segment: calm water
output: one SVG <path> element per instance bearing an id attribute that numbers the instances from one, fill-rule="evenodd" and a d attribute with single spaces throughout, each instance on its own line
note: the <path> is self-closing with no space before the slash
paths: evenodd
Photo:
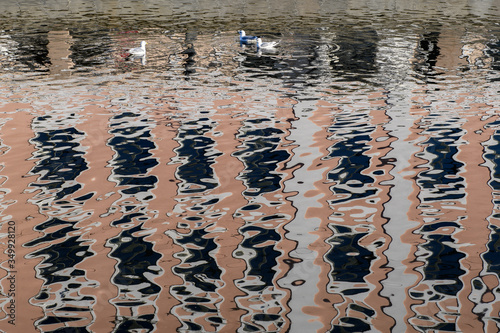
<path id="1" fill-rule="evenodd" d="M 7 332 L 496 332 L 500 331 L 500 1 L 228 1 L 97 1 L 0 1 L 0 270 L 0 331 Z M 238 30 L 281 42 L 274 52 L 259 52 L 253 47 L 238 44 Z M 148 41 L 146 57 L 130 58 L 126 51 L 143 40 Z"/>

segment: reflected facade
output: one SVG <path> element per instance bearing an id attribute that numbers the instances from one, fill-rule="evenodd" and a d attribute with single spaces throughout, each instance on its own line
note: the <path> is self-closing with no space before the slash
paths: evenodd
<path id="1" fill-rule="evenodd" d="M 497 332 L 500 318 L 498 303 L 499 174 L 498 59 L 500 29 L 495 23 L 496 7 L 468 3 L 427 16 L 428 3 L 420 10 L 403 1 L 372 4 L 345 1 L 334 9 L 322 3 L 296 4 L 294 15 L 283 9 L 277 19 L 258 28 L 253 18 L 245 23 L 270 39 L 281 39 L 277 53 L 263 53 L 237 43 L 236 19 L 225 22 L 208 5 L 183 17 L 180 9 L 149 2 L 138 8 L 117 8 L 115 2 L 100 2 L 93 10 L 80 3 L 66 8 L 72 15 L 30 33 L 6 24 L 0 40 L 1 79 L 0 116 L 0 220 L 2 257 L 0 275 L 0 330 L 31 332 L 148 332 L 169 330 L 179 332 L 454 332 L 458 331 Z M 125 50 L 148 38 L 148 50 L 145 59 L 130 59 Z M 99 29 L 82 29 L 86 11 L 109 21 Z M 16 15 L 10 6 L 4 14 L 16 23 L 33 20 L 29 3 L 24 13 Z M 137 12 L 137 30 L 128 28 L 134 21 L 129 16 L 109 14 L 112 10 Z M 389 23 L 382 19 L 395 3 L 400 5 Z M 294 29 L 287 20 L 315 17 Z M 260 4 L 248 12 L 268 15 L 267 6 Z M 347 15 L 343 25 L 335 24 L 327 16 Z M 140 19 L 152 17 L 155 6 L 161 7 L 149 27 Z M 193 16 L 206 24 L 185 25 Z M 170 31 L 160 25 L 173 21 Z M 413 17 L 411 25 L 404 25 L 406 17 Z M 48 9 L 47 16 L 62 14 Z"/>

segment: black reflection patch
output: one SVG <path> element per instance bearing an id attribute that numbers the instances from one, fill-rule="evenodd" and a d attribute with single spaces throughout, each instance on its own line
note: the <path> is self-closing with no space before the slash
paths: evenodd
<path id="1" fill-rule="evenodd" d="M 465 272 L 460 265 L 460 260 L 466 257 L 464 253 L 459 252 L 448 244 L 454 244 L 455 242 L 451 235 L 445 235 L 433 234 L 426 237 L 428 242 L 422 245 L 422 247 L 431 253 L 424 259 L 426 263 L 423 267 L 424 280 L 433 280 L 440 281 L 439 284 L 436 283 L 433 287 L 436 292 L 447 295 L 454 296 L 462 289 L 463 284 L 460 278 Z M 447 283 L 441 281 L 451 281 Z"/>
<path id="2" fill-rule="evenodd" d="M 145 276 L 150 275 L 156 276 L 160 272 L 151 268 L 156 266 L 158 261 L 162 256 L 153 250 L 153 244 L 145 240 L 145 236 L 134 236 L 142 230 L 142 224 L 127 230 L 123 230 L 118 237 L 111 239 L 109 242 L 117 247 L 110 253 L 110 256 L 119 260 L 116 268 L 117 272 L 113 278 L 113 282 L 119 286 L 125 286 L 145 284 L 147 285 L 137 290 L 145 295 L 158 294 L 162 288 Z"/>
<path id="3" fill-rule="evenodd" d="M 240 245 L 255 252 L 255 256 L 248 261 L 249 267 L 249 275 L 257 276 L 263 284 L 246 286 L 243 288 L 254 291 L 259 291 L 269 286 L 273 286 L 273 280 L 276 273 L 273 268 L 277 265 L 277 258 L 282 254 L 278 251 L 274 249 L 274 244 L 262 246 L 260 245 L 268 241 L 279 242 L 281 238 L 280 234 L 274 229 L 266 229 L 256 226 L 249 226 L 241 229 L 242 232 L 257 232 L 256 234 L 250 237 L 245 237 L 244 241 Z"/>
<path id="4" fill-rule="evenodd" d="M 354 332 L 358 333 L 371 331 L 371 326 L 367 323 L 361 319 L 352 317 L 343 317 L 345 318 L 340 318 L 341 325 L 334 325 L 334 328 L 329 332 L 332 333 L 337 333 Z"/>
<path id="5" fill-rule="evenodd" d="M 364 282 L 364 277 L 370 273 L 371 262 L 377 257 L 373 253 L 359 244 L 360 239 L 366 236 L 369 233 L 353 233 L 349 228 L 337 226 L 335 228 L 336 234 L 327 241 L 332 246 L 330 250 L 325 256 L 326 260 L 332 264 L 333 268 L 331 276 L 334 281 L 357 282 Z"/>
<path id="6" fill-rule="evenodd" d="M 135 317 L 126 317 L 120 321 L 114 331 L 117 332 L 154 332 L 155 328 L 153 324 L 154 320 L 154 315 L 150 314 L 146 314 L 148 315 L 143 315 Z"/>
<path id="7" fill-rule="evenodd" d="M 181 147 L 175 149 L 180 159 L 184 160 L 183 164 L 178 167 L 177 172 L 178 179 L 185 181 L 186 185 L 180 188 L 180 193 L 199 193 L 216 187 L 218 183 L 214 176 L 213 170 L 211 166 L 215 161 L 215 157 L 222 155 L 214 151 L 215 141 L 204 135 L 211 127 L 204 125 L 199 128 L 193 129 L 181 129 L 178 138 Z M 192 124 L 188 122 L 186 125 Z"/>
<path id="8" fill-rule="evenodd" d="M 85 134 L 73 128 L 68 128 L 39 132 L 32 140 L 38 150 L 34 154 L 34 158 L 38 159 L 36 165 L 32 168 L 31 173 L 40 175 L 36 182 L 31 183 L 32 186 L 44 187 L 48 190 L 53 189 L 58 189 L 54 196 L 55 200 L 59 200 L 77 191 L 82 187 L 80 184 L 68 185 L 68 181 L 76 179 L 82 172 L 88 169 L 87 164 L 83 158 L 84 152 L 77 149 L 80 145 L 77 139 Z"/>
<path id="9" fill-rule="evenodd" d="M 363 189 L 368 184 L 374 184 L 374 178 L 361 172 L 370 166 L 370 156 L 367 156 L 363 153 L 371 148 L 366 143 L 371 140 L 369 135 L 365 135 L 366 130 L 361 131 L 355 130 L 350 133 L 354 137 L 347 137 L 342 141 L 338 142 L 330 148 L 331 152 L 327 158 L 339 158 L 338 164 L 333 170 L 329 172 L 327 178 L 336 183 L 331 187 L 332 193 L 344 195 L 339 199 L 331 200 L 329 204 L 336 204 L 351 200 L 360 199 L 375 195 L 378 191 L 375 187 Z"/>
<path id="10" fill-rule="evenodd" d="M 248 205 L 241 208 L 241 210 L 245 211 L 256 210 L 257 210 L 262 206 L 258 204 L 250 204 L 252 205 Z"/>
<path id="11" fill-rule="evenodd" d="M 92 254 L 89 250 L 89 246 L 83 245 L 83 241 L 79 240 L 79 236 L 75 236 L 66 239 L 60 243 L 54 244 L 30 254 L 31 258 L 40 257 L 45 257 L 38 268 L 40 277 L 46 280 L 46 286 L 55 283 L 61 283 L 69 280 L 75 276 L 81 276 L 85 274 L 82 270 L 74 268 L 87 257 L 92 256 Z M 67 269 L 71 270 L 69 274 L 61 274 L 60 272 Z"/>
<path id="12" fill-rule="evenodd" d="M 193 264 L 189 267 L 174 267 L 174 272 L 179 275 L 183 275 L 186 282 L 191 282 L 197 287 L 204 291 L 211 292 L 217 289 L 217 285 L 209 281 L 212 280 L 219 280 L 221 276 L 222 272 L 214 258 L 210 254 L 211 251 L 217 248 L 217 246 L 213 239 L 203 237 L 208 234 L 205 230 L 197 229 L 179 239 L 174 240 L 181 245 L 195 245 L 192 247 L 184 247 L 189 254 L 189 256 L 184 262 Z"/>
<path id="13" fill-rule="evenodd" d="M 245 164 L 245 169 L 240 176 L 245 182 L 248 190 L 244 191 L 244 195 L 253 196 L 257 196 L 263 193 L 275 192 L 281 188 L 282 175 L 278 172 L 280 171 L 279 164 L 287 160 L 291 155 L 285 150 L 277 149 L 281 140 L 278 135 L 283 135 L 284 131 L 274 128 L 264 128 L 262 129 L 254 129 L 246 131 L 244 135 L 240 135 L 240 139 L 245 139 L 247 136 L 252 138 L 245 140 L 244 144 L 245 148 L 234 153 L 233 155 L 239 157 Z"/>
<path id="14" fill-rule="evenodd" d="M 440 130 L 440 137 L 431 137 L 421 145 L 427 146 L 426 151 L 434 157 L 429 163 L 430 164 L 429 171 L 423 171 L 419 173 L 419 178 L 417 182 L 419 186 L 428 191 L 427 195 L 423 196 L 423 201 L 428 202 L 439 200 L 457 200 L 465 197 L 465 192 L 462 190 L 464 186 L 464 178 L 458 175 L 465 164 L 452 158 L 458 154 L 458 148 L 454 145 L 450 145 L 449 140 L 457 141 L 463 131 L 461 128 L 448 128 L 445 130 Z"/>
<path id="15" fill-rule="evenodd" d="M 148 191 L 154 188 L 158 181 L 157 176 L 146 175 L 150 169 L 154 168 L 158 163 L 157 159 L 153 157 L 150 151 L 156 148 L 151 138 L 150 131 L 144 126 L 131 126 L 124 128 L 117 128 L 111 131 L 115 136 L 108 141 L 108 145 L 112 147 L 116 154 L 113 160 L 113 172 L 120 186 L 125 186 L 128 188 L 120 190 L 122 193 L 130 195 Z"/>
<path id="16" fill-rule="evenodd" d="M 500 228 L 494 225 L 489 225 L 492 231 L 490 235 L 490 239 L 487 245 L 488 251 L 482 255 L 487 265 L 487 271 L 494 273 L 498 276 L 500 276 Z"/>

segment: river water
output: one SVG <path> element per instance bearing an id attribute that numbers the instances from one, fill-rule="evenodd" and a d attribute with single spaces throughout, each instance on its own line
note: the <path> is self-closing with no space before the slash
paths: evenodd
<path id="1" fill-rule="evenodd" d="M 498 332 L 500 328 L 500 52 L 500 1 L 354 1 L 271 1 L 47 0 L 0 1 L 0 287 L 0 331 L 13 332 Z M 261 50 L 238 42 L 238 29 L 280 44 L 275 50 Z M 145 57 L 129 57 L 127 50 L 138 45 L 147 40 Z"/>

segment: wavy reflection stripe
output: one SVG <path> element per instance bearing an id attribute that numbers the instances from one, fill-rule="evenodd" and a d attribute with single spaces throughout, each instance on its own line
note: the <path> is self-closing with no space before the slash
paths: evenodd
<path id="1" fill-rule="evenodd" d="M 466 206 L 467 218 L 462 221 L 463 229 L 457 233 L 456 238 L 461 244 L 470 244 L 462 250 L 467 257 L 461 261 L 467 267 L 467 271 L 461 278 L 464 283 L 464 287 L 459 293 L 460 311 L 473 314 L 476 304 L 470 300 L 470 296 L 474 289 L 474 279 L 483 271 L 484 263 L 481 255 L 487 251 L 487 246 L 490 240 L 490 231 L 488 227 L 488 219 L 494 207 L 492 200 L 485 200 L 485 196 L 491 198 L 491 188 L 488 183 L 491 175 L 490 169 L 484 166 L 484 142 L 488 141 L 494 130 L 486 128 L 488 124 L 497 119 L 490 117 L 483 121 L 479 115 L 475 117 L 469 117 L 463 127 L 466 132 L 462 139 L 468 143 L 461 146 L 456 158 L 463 161 L 466 165 L 462 174 L 466 181 L 467 202 Z M 469 320 L 467 316 L 459 316 L 457 323 L 459 328 L 471 327 L 475 330 L 484 330 L 484 324 Z"/>
<path id="2" fill-rule="evenodd" d="M 420 248 L 436 252 L 440 245 L 443 248 L 445 244 L 439 245 L 444 239 L 449 250 L 438 257 L 430 256 L 419 270 L 425 273 L 424 278 L 432 280 L 432 264 L 435 260 L 455 262 L 457 254 L 462 256 L 462 263 L 470 260 L 470 264 L 466 265 L 467 269 L 460 274 L 448 265 L 450 272 L 446 275 L 447 279 L 459 279 L 466 282 L 452 289 L 443 283 L 428 287 L 424 281 L 420 281 L 409 294 L 417 299 L 424 297 L 423 291 L 427 290 L 427 304 L 435 303 L 445 311 L 445 300 L 449 305 L 457 297 L 455 301 L 468 312 L 473 305 L 466 298 L 470 296 L 470 287 L 476 275 L 483 267 L 482 260 L 477 258 L 477 254 L 484 252 L 489 232 L 484 233 L 486 228 L 474 228 L 474 232 L 468 232 L 471 236 L 477 233 L 482 234 L 471 241 L 462 230 L 468 229 L 470 224 L 466 222 L 477 214 L 483 215 L 473 220 L 477 221 L 481 220 L 488 221 L 484 210 L 475 210 L 474 200 L 479 199 L 476 195 L 465 195 L 466 200 L 458 200 L 451 198 L 443 202 L 432 200 L 425 205 L 421 204 L 415 208 L 421 211 L 420 219 L 423 226 L 416 232 L 421 234 L 426 241 Z M 471 118 L 467 118 L 466 122 L 460 126 L 463 130 L 458 140 L 453 140 L 458 148 L 452 158 L 456 158 L 458 163 L 463 162 L 466 166 L 450 173 L 453 175 L 458 174 L 452 181 L 462 176 L 464 185 L 462 190 L 466 193 L 478 193 L 475 188 L 480 187 L 486 189 L 486 180 L 480 181 L 483 177 L 489 178 L 489 172 L 486 168 L 481 166 L 483 159 L 481 155 L 483 150 L 481 142 L 487 140 L 490 134 L 484 131 L 484 122 Z M 441 129 L 421 131 L 419 135 L 432 135 L 437 136 L 437 140 L 443 140 L 449 133 L 453 133 L 453 120 L 446 119 Z M 421 129 L 432 128 L 431 122 L 424 117 L 419 123 Z M 473 254 L 466 248 L 458 248 L 454 244 L 460 244 L 464 242 L 472 244 Z M 419 158 L 430 160 L 431 154 L 419 154 Z M 427 119 L 440 118 L 430 110 Z M 439 230 L 441 234 L 433 234 L 429 226 L 435 226 L 435 231 Z M 466 318 L 458 318 L 462 325 L 468 325 Z M 454 221 L 455 227 L 444 225 L 446 221 Z M 417 316 L 422 307 L 413 306 Z M 421 187 L 420 196 L 427 190 L 425 187 Z M 443 172 L 443 168 L 438 168 L 438 172 Z M 477 246 L 483 249 L 478 251 Z M 426 165 L 420 165 L 429 167 L 430 163 Z M 477 243 L 482 238 L 483 242 Z M 424 258 L 423 253 L 419 257 Z M 439 123 L 434 120 L 434 124 Z"/>
<path id="3" fill-rule="evenodd" d="M 177 134 L 178 123 L 169 119 L 169 115 L 162 112 L 162 108 L 151 111 L 156 123 L 165 125 L 154 127 L 151 131 L 156 147 L 152 151 L 153 155 L 158 159 L 159 163 L 154 169 L 154 173 L 159 175 L 157 187 L 151 191 L 155 198 L 149 205 L 150 209 L 157 212 L 157 218 L 152 221 L 151 226 L 155 228 L 155 232 L 146 238 L 154 244 L 154 250 L 162 255 L 157 264 L 163 271 L 162 275 L 154 278 L 155 283 L 162 287 L 156 304 L 159 313 L 157 326 L 164 327 L 180 328 L 183 323 L 172 313 L 172 309 L 180 303 L 170 291 L 171 286 L 181 284 L 182 280 L 172 269 L 181 261 L 174 257 L 174 254 L 181 251 L 181 247 L 177 245 L 169 235 L 169 231 L 175 229 L 177 222 L 172 216 L 172 212 L 176 204 L 176 197 L 178 181 L 175 176 L 178 165 L 169 163 L 175 155 L 174 149 L 178 147 L 178 143 L 174 139 Z"/>
<path id="4" fill-rule="evenodd" d="M 7 176 L 7 180 L 2 184 L 11 190 L 4 194 L 3 201 L 20 202 L 28 202 L 34 194 L 25 190 L 31 181 L 32 177 L 26 177 L 33 166 L 33 161 L 29 160 L 35 151 L 34 145 L 29 144 L 29 140 L 34 137 L 34 133 L 31 129 L 31 124 L 33 117 L 31 113 L 33 110 L 30 104 L 8 103 L 1 106 L 0 117 L 5 118 L 5 123 L 2 127 L 2 145 L 13 148 L 2 154 L 2 163 L 1 175 Z M 39 260 L 23 260 L 32 250 L 21 245 L 40 235 L 32 228 L 45 219 L 36 205 L 28 204 L 22 205 L 21 211 L 19 205 L 7 205 L 0 213 L 2 221 L 1 228 L 2 232 L 8 233 L 8 221 L 15 221 L 16 249 L 16 258 L 18 259 L 14 268 L 16 272 L 16 304 L 17 314 L 29 313 L 36 317 L 42 317 L 44 312 L 41 308 L 30 303 L 30 298 L 37 294 L 43 284 L 42 280 L 33 276 L 34 268 L 39 264 Z M 25 332 L 33 332 L 33 323 L 28 320 L 17 320 L 16 327 Z M 5 270 L 6 266 L 2 263 L 2 277 L 1 284 L 5 289 L 8 275 Z M 3 319 L 0 323 L 0 329 L 6 332 L 10 330 L 13 326 Z M 30 112 L 17 110 L 21 108 L 30 110 Z M 7 314 L 4 306 L 2 312 Z M 2 245 L 2 254 L 4 249 Z"/>
<path id="5" fill-rule="evenodd" d="M 118 294 L 118 290 L 111 282 L 111 277 L 114 271 L 115 260 L 109 257 L 110 248 L 106 246 L 107 239 L 112 238 L 117 232 L 109 226 L 113 219 L 112 215 L 106 215 L 111 204 L 118 196 L 115 190 L 115 183 L 108 181 L 109 173 L 108 162 L 113 156 L 113 151 L 105 143 L 111 136 L 107 130 L 112 113 L 108 107 L 109 99 L 104 99 L 97 103 L 84 104 L 85 116 L 77 126 L 85 135 L 81 142 L 82 147 L 86 147 L 84 157 L 90 167 L 77 178 L 84 186 L 81 192 L 88 193 L 93 193 L 93 196 L 84 201 L 81 208 L 93 212 L 89 219 L 80 221 L 78 226 L 87 230 L 86 237 L 95 240 L 90 248 L 96 253 L 81 263 L 82 269 L 86 270 L 89 279 L 97 283 L 86 289 L 87 293 L 95 298 L 93 322 L 89 326 L 89 330 L 97 330 L 112 331 L 116 310 L 109 301 Z"/>
<path id="6" fill-rule="evenodd" d="M 222 231 L 216 234 L 215 241 L 219 248 L 215 256 L 218 263 L 222 270 L 221 278 L 225 283 L 218 291 L 222 298 L 222 302 L 219 307 L 220 311 L 220 316 L 224 324 L 224 330 L 237 331 L 241 325 L 241 318 L 245 312 L 237 306 L 236 299 L 244 294 L 237 288 L 234 282 L 244 276 L 245 262 L 240 258 L 234 257 L 234 252 L 242 240 L 242 236 L 237 229 L 244 223 L 236 214 L 239 208 L 245 205 L 246 201 L 241 194 L 245 188 L 237 176 L 243 170 L 243 163 L 229 153 L 235 150 L 239 143 L 233 134 L 239 130 L 240 124 L 234 120 L 233 114 L 239 110 L 229 113 L 216 113 L 211 117 L 217 124 L 213 131 L 208 134 L 213 138 L 219 151 L 224 152 L 215 161 L 213 168 L 215 174 L 219 180 L 219 185 L 210 193 L 222 199 L 215 203 L 211 209 L 218 211 L 225 211 L 226 215 L 222 216 L 216 220 L 214 227 Z M 231 103 L 233 100 L 216 101 L 214 103 L 214 109 L 221 104 Z M 214 135 L 214 133 L 221 133 L 221 135 Z"/>
<path id="7" fill-rule="evenodd" d="M 80 148 L 80 143 L 83 133 L 72 126 L 76 117 L 68 117 L 66 123 L 58 124 L 58 114 L 35 117 L 33 121 L 33 126 L 38 129 L 37 134 L 31 141 L 37 149 L 33 157 L 38 161 L 30 172 L 39 176 L 29 185 L 40 189 L 41 193 L 34 196 L 33 203 L 42 206 L 41 211 L 48 215 L 60 216 L 61 221 L 71 219 L 73 209 L 79 210 L 79 204 L 70 205 L 66 198 L 82 187 L 76 180 L 77 176 L 88 168 Z M 75 317 L 67 317 L 66 320 L 78 322 L 85 326 L 89 324 L 91 319 L 91 303 L 96 300 L 81 293 L 82 288 L 92 283 L 85 278 L 86 272 L 78 268 L 79 263 L 94 254 L 89 250 L 89 244 L 78 236 L 71 236 L 78 228 L 71 227 L 48 233 L 43 237 L 25 244 L 28 246 L 34 245 L 38 242 L 43 242 L 44 247 L 36 250 L 28 255 L 32 258 L 43 257 L 42 262 L 37 267 L 37 275 L 44 280 L 44 285 L 38 294 L 31 299 L 32 303 L 42 307 L 45 311 L 45 317 L 36 321 L 35 325 L 43 329 L 55 326 L 51 319 L 51 313 L 61 313 L 67 307 L 78 301 L 85 299 L 89 301 L 80 311 L 75 313 Z M 42 200 L 37 200 L 40 195 L 44 196 Z M 49 306 L 53 309 L 48 311 Z"/>
<path id="8" fill-rule="evenodd" d="M 136 325 L 145 329 L 155 326 L 152 322 L 157 322 L 158 312 L 156 304 L 161 288 L 155 281 L 154 276 L 160 276 L 163 270 L 156 264 L 162 255 L 155 251 L 154 245 L 144 237 L 155 231 L 147 226 L 158 213 L 148 208 L 149 200 L 153 199 L 152 191 L 157 185 L 157 177 L 151 172 L 158 164 L 158 159 L 154 157 L 152 152 L 156 147 L 151 136 L 151 130 L 154 124 L 146 113 L 140 115 L 128 110 L 121 112 L 116 112 L 110 120 L 111 136 L 107 143 L 110 148 L 115 152 L 113 159 L 109 162 L 112 169 L 110 179 L 116 182 L 116 190 L 121 194 L 121 198 L 113 203 L 117 210 L 111 225 L 122 229 L 120 233 L 106 241 L 112 249 L 108 256 L 116 260 L 115 270 L 111 280 L 118 290 L 118 294 L 110 301 L 116 308 L 116 318 L 115 329 L 121 329 L 130 325 Z"/>
<path id="9" fill-rule="evenodd" d="M 361 310 L 364 320 L 356 324 L 359 329 L 364 326 L 392 322 L 382 309 L 388 302 L 380 295 L 381 283 L 387 276 L 383 268 L 388 259 L 382 254 L 390 242 L 383 228 L 388 219 L 383 216 L 384 204 L 389 201 L 389 186 L 385 183 L 393 178 L 389 175 L 393 166 L 385 161 L 387 154 L 393 149 L 389 147 L 393 140 L 379 140 L 380 137 L 388 137 L 388 131 L 381 127 L 389 121 L 388 115 L 382 112 L 380 103 L 385 102 L 386 96 L 380 92 L 376 98 L 371 99 L 374 108 L 351 114 L 349 108 L 336 113 L 330 129 L 335 140 L 333 147 L 349 142 L 352 146 L 349 150 L 361 155 L 370 162 L 360 163 L 352 161 L 358 168 L 348 169 L 345 158 L 354 159 L 359 158 L 354 155 L 350 158 L 346 151 L 332 149 L 329 157 L 338 155 L 334 161 L 339 161 L 328 178 L 336 182 L 329 189 L 338 195 L 341 184 L 345 183 L 344 187 L 347 194 L 341 199 L 329 200 L 330 207 L 335 212 L 329 217 L 330 223 L 327 225 L 335 231 L 330 239 L 332 248 L 324 254 L 325 261 L 332 265 L 329 287 L 335 286 L 338 288 L 329 290 L 330 294 L 335 290 L 347 300 L 355 301 L 358 307 L 344 306 L 342 302 L 334 306 L 340 312 L 332 322 L 333 327 L 342 327 L 339 318 L 344 317 L 349 318 Z M 363 186 L 371 186 L 377 190 L 358 191 L 355 187 L 358 183 Z M 359 183 L 360 176 L 370 180 Z M 350 119 L 357 119 L 355 129 Z M 332 257 L 334 251 L 340 251 L 338 255 Z M 338 261 L 346 255 L 346 262 Z M 345 179 L 352 179 L 349 184 Z M 339 171 L 336 168 L 347 168 Z M 350 140 L 351 136 L 357 140 Z"/>

